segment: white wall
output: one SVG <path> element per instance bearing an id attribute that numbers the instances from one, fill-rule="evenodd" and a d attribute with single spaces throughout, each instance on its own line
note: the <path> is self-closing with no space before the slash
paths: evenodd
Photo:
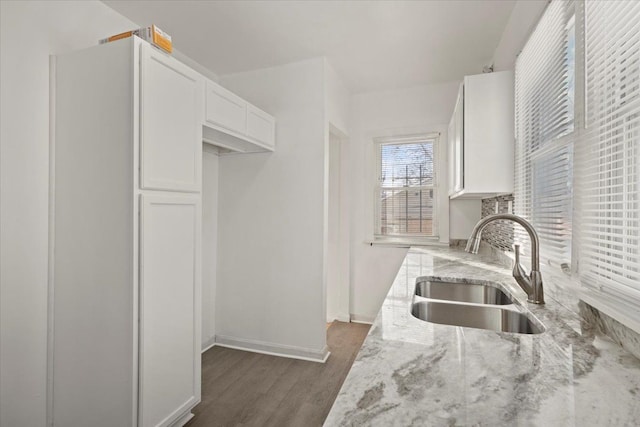
<path id="1" fill-rule="evenodd" d="M 373 236 L 374 224 L 374 184 L 376 167 L 373 138 L 379 136 L 397 135 L 424 132 L 440 132 L 438 180 L 438 215 L 441 242 L 449 242 L 449 220 L 447 179 L 446 148 L 447 128 L 455 104 L 459 81 L 394 91 L 353 95 L 350 112 L 351 128 L 349 163 L 352 178 L 351 197 L 351 313 L 354 320 L 371 321 L 375 317 L 405 255 L 407 249 L 368 245 Z"/>
<path id="2" fill-rule="evenodd" d="M 134 24 L 98 1 L 77 2 L 73 1 L 13 2 L 1 1 L 0 6 L 0 76 L 1 98 L 0 116 L 1 160 L 1 281 L 0 426 L 45 426 L 46 410 L 47 281 L 49 137 L 49 55 L 92 46 L 102 37 L 131 28 Z"/>
<path id="3" fill-rule="evenodd" d="M 522 49 L 546 7 L 548 0 L 518 0 L 515 5 L 505 28 L 500 41 L 494 53 L 493 62 L 495 71 L 513 70 L 516 57 Z"/>
<path id="4" fill-rule="evenodd" d="M 219 159 L 216 149 L 207 144 L 203 144 L 203 152 L 202 215 L 202 323 L 201 337 L 203 350 L 215 342 L 215 312 L 218 246 L 218 205 Z"/>
<path id="5" fill-rule="evenodd" d="M 216 342 L 316 358 L 323 357 L 326 348 L 323 275 L 325 161 L 324 59 L 320 58 L 277 67 L 220 77 L 221 84 L 273 115 L 277 119 L 276 151 L 272 153 L 224 156 L 220 158 L 219 204 L 219 244 L 216 319 Z"/>
<path id="6" fill-rule="evenodd" d="M 349 135 L 350 105 L 350 92 L 341 78 L 335 71 L 329 63 L 325 60 L 325 74 L 326 102 L 327 119 L 330 124 L 339 130 L 343 135 Z"/>
<path id="7" fill-rule="evenodd" d="M 450 201 L 449 211 L 450 213 L 450 239 L 460 239 L 467 240 L 469 237 L 475 225 L 481 218 L 481 209 L 482 201 L 479 199 L 456 199 Z"/>

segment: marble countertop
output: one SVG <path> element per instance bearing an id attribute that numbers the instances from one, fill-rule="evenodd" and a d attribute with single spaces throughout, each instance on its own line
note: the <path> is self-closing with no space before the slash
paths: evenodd
<path id="1" fill-rule="evenodd" d="M 511 277 L 509 269 L 492 262 L 491 257 L 468 254 L 459 249 L 444 248 L 424 249 L 411 248 L 408 253 L 328 416 L 326 426 L 640 426 L 640 360 L 585 323 L 579 315 L 545 294 L 547 305 L 541 306 L 527 303 L 525 294 Z M 546 327 L 545 333 L 533 335 L 507 333 L 430 323 L 414 318 L 410 312 L 416 278 L 422 276 L 445 278 L 472 278 L 494 282 L 515 297 L 517 310 L 527 310 Z"/>

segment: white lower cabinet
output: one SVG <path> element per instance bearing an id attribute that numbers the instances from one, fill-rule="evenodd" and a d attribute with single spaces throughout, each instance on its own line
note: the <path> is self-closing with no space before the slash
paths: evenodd
<path id="1" fill-rule="evenodd" d="M 201 189 L 201 130 L 204 104 L 201 77 L 180 63 L 135 37 L 53 57 L 54 103 L 52 119 L 56 127 L 52 145 L 50 224 L 50 305 L 48 425 L 64 427 L 158 427 L 182 425 L 191 417 L 191 410 L 200 400 Z M 167 105 L 171 97 L 180 101 L 175 105 Z M 190 109 L 187 115 L 174 109 Z"/>
<path id="2" fill-rule="evenodd" d="M 140 241 L 140 395 L 140 427 L 167 425 L 198 402 L 200 394 L 200 364 L 196 362 L 200 354 L 199 292 L 200 286 L 200 199 L 194 196 L 160 196 L 143 194 L 141 198 Z"/>

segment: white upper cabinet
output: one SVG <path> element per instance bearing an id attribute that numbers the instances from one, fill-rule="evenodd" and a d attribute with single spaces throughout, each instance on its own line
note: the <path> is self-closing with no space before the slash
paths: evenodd
<path id="1" fill-rule="evenodd" d="M 201 166 L 202 116 L 204 81 L 203 77 L 182 63 L 147 44 L 141 44 L 141 96 L 140 115 L 141 137 L 141 188 L 149 189 L 199 192 L 201 185 Z"/>
<path id="2" fill-rule="evenodd" d="M 206 119 L 203 131 L 203 141 L 221 148 L 221 152 L 250 152 L 273 151 L 275 146 L 275 121 L 274 117 L 257 108 L 218 84 L 207 80 L 206 89 Z"/>
<path id="3" fill-rule="evenodd" d="M 507 194 L 513 192 L 514 168 L 514 90 L 513 71 L 504 71 L 470 76 L 466 76 L 457 101 L 451 127 L 455 129 L 455 137 L 449 140 L 453 145 L 453 157 L 449 162 L 451 178 L 450 198 L 477 198 L 492 197 L 499 194 Z"/>
<path id="4" fill-rule="evenodd" d="M 257 108 L 251 105 L 247 105 L 247 135 L 252 138 L 265 144 L 270 147 L 274 147 L 275 141 L 275 122 L 272 116 Z"/>
<path id="5" fill-rule="evenodd" d="M 247 102 L 241 98 L 217 84 L 209 81 L 206 86 L 206 121 L 210 124 L 221 127 L 233 132 L 244 133 L 247 125 Z"/>
<path id="6" fill-rule="evenodd" d="M 449 196 L 462 190 L 463 186 L 463 164 L 464 160 L 463 151 L 463 128 L 464 118 L 463 114 L 464 110 L 463 94 L 464 86 L 461 84 L 460 86 L 454 111 L 449 127 L 449 142 L 450 164 L 449 168 L 450 172 L 450 187 Z"/>

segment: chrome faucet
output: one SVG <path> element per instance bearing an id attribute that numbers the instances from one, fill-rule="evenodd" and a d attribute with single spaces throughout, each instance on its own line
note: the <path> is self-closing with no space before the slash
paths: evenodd
<path id="1" fill-rule="evenodd" d="M 467 243 L 465 250 L 467 252 L 477 254 L 480 244 L 482 231 L 488 224 L 496 220 L 510 220 L 519 224 L 526 230 L 530 238 L 531 244 L 531 273 L 528 275 L 520 263 L 519 245 L 515 245 L 515 263 L 513 269 L 513 276 L 519 285 L 528 294 L 528 302 L 538 304 L 544 304 L 544 298 L 542 276 L 540 272 L 539 259 L 539 241 L 537 233 L 531 224 L 521 217 L 511 214 L 494 214 L 481 219 L 475 226 Z"/>

